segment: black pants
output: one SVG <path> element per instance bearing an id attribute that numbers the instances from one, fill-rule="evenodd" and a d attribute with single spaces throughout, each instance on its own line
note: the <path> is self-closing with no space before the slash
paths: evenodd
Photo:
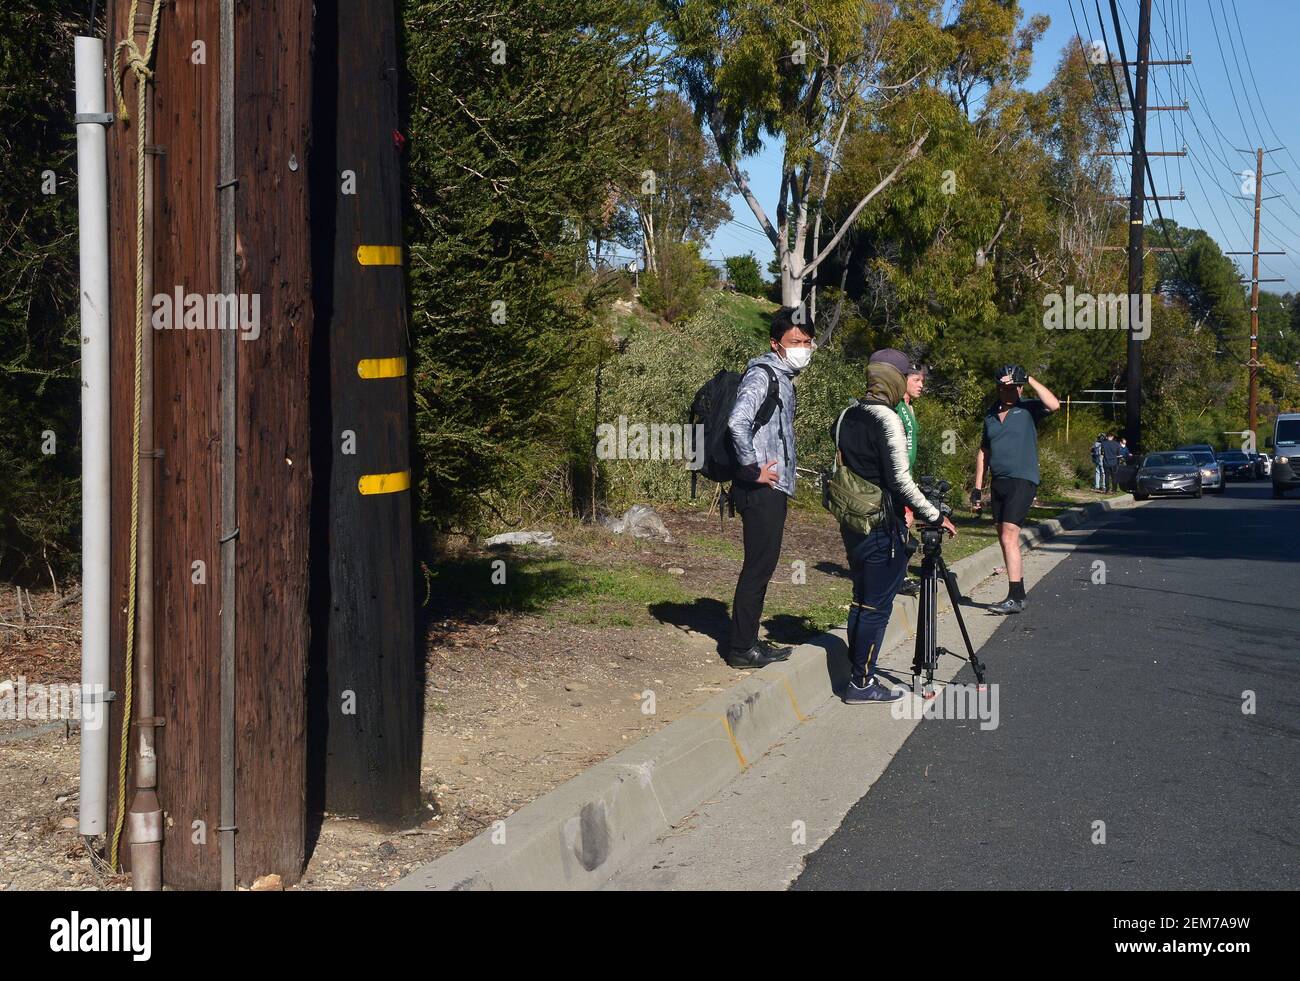
<path id="1" fill-rule="evenodd" d="M 1117 488 L 1117 473 L 1118 461 L 1104 463 L 1105 488 L 1107 492 L 1114 492 Z"/>
<path id="2" fill-rule="evenodd" d="M 788 501 L 786 494 L 769 486 L 736 482 L 732 488 L 733 505 L 741 517 L 743 528 L 744 561 L 734 595 L 730 639 L 730 649 L 737 654 L 746 652 L 755 644 L 768 585 L 779 561 Z"/>

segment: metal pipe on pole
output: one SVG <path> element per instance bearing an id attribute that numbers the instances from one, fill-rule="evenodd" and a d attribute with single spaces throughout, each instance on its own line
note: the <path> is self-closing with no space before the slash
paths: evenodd
<path id="1" fill-rule="evenodd" d="M 131 772 L 133 791 L 125 822 L 134 891 L 156 891 L 162 888 L 163 813 L 158 795 L 157 760 L 154 727 L 159 722 L 155 714 L 154 581 L 154 493 L 156 452 L 154 433 L 154 375 L 153 334 L 150 322 L 153 291 L 154 163 L 152 140 L 152 107 L 147 74 L 133 73 L 139 101 L 139 114 L 132 124 L 141 128 L 137 146 L 142 158 L 135 162 L 144 174 L 139 193 L 138 287 L 144 300 L 138 307 L 139 324 L 133 324 L 139 339 L 138 457 L 130 462 L 136 470 L 139 507 L 136 522 L 136 562 L 135 651 L 133 676 L 130 680 L 133 712 L 128 741 L 135 748 Z M 157 23 L 156 0 L 139 0 L 135 22 L 128 27 L 146 62 L 152 50 L 152 35 Z"/>
<path id="2" fill-rule="evenodd" d="M 75 62 L 81 349 L 82 609 L 79 833 L 88 837 L 103 834 L 107 831 L 107 788 L 109 741 L 106 698 L 109 684 L 110 418 L 109 299 L 106 127 L 104 46 L 101 38 L 78 36 L 74 43 Z"/>
<path id="3" fill-rule="evenodd" d="M 153 113 L 136 122 L 144 127 L 146 145 L 142 277 L 146 306 L 142 309 L 140 425 L 139 489 L 141 505 L 138 518 L 136 668 L 134 698 L 135 758 L 134 775 L 135 791 L 128 817 L 128 836 L 131 858 L 132 887 L 134 891 L 156 891 L 162 888 L 162 809 L 157 793 L 157 775 L 155 695 L 154 540 L 154 471 L 156 459 L 153 398 L 154 377 L 153 334 L 149 321 L 150 299 L 153 295 L 154 170 L 151 146 Z"/>

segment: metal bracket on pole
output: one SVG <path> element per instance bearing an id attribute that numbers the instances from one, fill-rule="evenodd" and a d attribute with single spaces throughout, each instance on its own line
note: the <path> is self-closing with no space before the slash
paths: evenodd
<path id="1" fill-rule="evenodd" d="M 88 112 L 86 113 L 76 113 L 75 120 L 76 125 L 89 124 L 112 125 L 116 119 L 113 113 L 94 113 Z"/>

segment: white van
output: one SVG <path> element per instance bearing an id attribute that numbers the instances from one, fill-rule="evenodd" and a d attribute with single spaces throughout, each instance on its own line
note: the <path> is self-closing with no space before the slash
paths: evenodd
<path id="1" fill-rule="evenodd" d="M 1284 413 L 1277 417 L 1273 436 L 1267 440 L 1266 447 L 1272 450 L 1273 463 L 1272 468 L 1272 486 L 1274 498 L 1280 498 L 1288 490 L 1300 487 L 1300 413 Z"/>

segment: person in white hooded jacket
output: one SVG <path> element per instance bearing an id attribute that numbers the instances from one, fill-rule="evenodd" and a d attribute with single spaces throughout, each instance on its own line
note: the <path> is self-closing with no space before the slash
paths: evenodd
<path id="1" fill-rule="evenodd" d="M 957 529 L 924 495 L 911 476 L 904 428 L 894 408 L 904 393 L 909 362 L 903 352 L 886 348 L 873 356 L 868 368 L 868 393 L 844 414 L 838 428 L 837 450 L 844 466 L 881 489 L 884 517 L 867 535 L 841 525 L 841 531 L 853 585 L 853 599 L 848 620 L 850 681 L 841 698 L 847 704 L 887 703 L 902 696 L 879 682 L 875 667 L 892 610 L 893 601 L 903 581 L 909 557 L 905 544 L 905 508 L 910 507 L 918 520 L 930 524 L 940 522 L 951 537 Z"/>

